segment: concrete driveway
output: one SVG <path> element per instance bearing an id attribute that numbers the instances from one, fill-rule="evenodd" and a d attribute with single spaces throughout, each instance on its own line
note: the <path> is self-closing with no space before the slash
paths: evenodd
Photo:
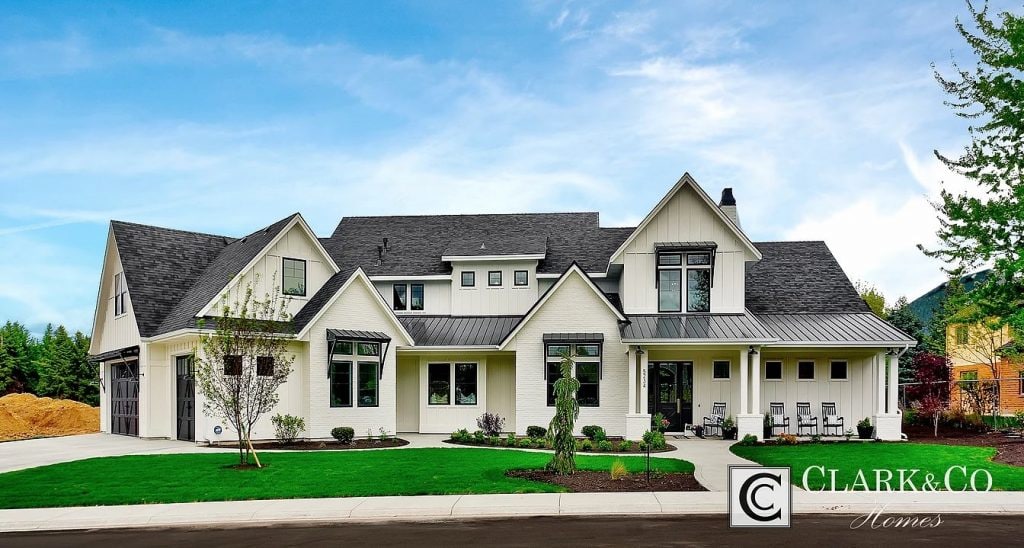
<path id="1" fill-rule="evenodd" d="M 132 454 L 160 454 L 211 451 L 189 442 L 162 440 L 149 440 L 110 434 L 97 433 L 80 435 L 13 441 L 0 443 L 0 472 L 4 472 L 95 457 L 127 455 Z"/>

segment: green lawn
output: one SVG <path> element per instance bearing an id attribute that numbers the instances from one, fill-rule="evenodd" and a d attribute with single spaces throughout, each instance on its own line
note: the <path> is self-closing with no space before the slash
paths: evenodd
<path id="1" fill-rule="evenodd" d="M 236 453 L 214 453 L 131 456 L 96 458 L 5 473 L 0 475 L 0 508 L 15 508 L 291 498 L 442 494 L 513 493 L 556 492 L 564 490 L 554 485 L 505 477 L 506 469 L 543 469 L 551 454 L 494 449 L 426 448 L 367 451 L 266 452 L 259 455 L 266 468 L 241 470 L 229 468 L 239 459 Z M 631 472 L 644 470 L 644 457 L 579 456 L 576 461 L 581 469 L 608 471 L 615 460 L 622 459 Z M 652 468 L 665 472 L 693 473 L 692 463 L 675 459 L 652 458 Z"/>
<path id="2" fill-rule="evenodd" d="M 802 444 L 794 446 L 733 446 L 732 451 L 737 455 L 767 466 L 792 466 L 792 483 L 802 487 L 804 471 L 810 466 L 823 466 L 827 469 L 836 469 L 836 489 L 841 490 L 848 485 L 854 490 L 857 471 L 861 470 L 874 491 L 876 469 L 893 471 L 893 491 L 899 484 L 899 469 L 906 469 L 905 477 L 920 490 L 923 486 L 925 477 L 929 472 L 940 485 L 939 489 L 945 489 L 945 476 L 950 467 L 965 466 L 968 477 L 977 470 L 985 470 L 992 475 L 992 490 L 1024 491 L 1024 468 L 990 461 L 996 452 L 994 448 L 929 444 L 891 443 L 832 443 L 828 444 Z M 817 470 L 811 469 L 808 485 L 813 489 L 820 489 L 829 483 Z M 961 470 L 952 471 L 950 486 L 956 491 L 968 485 Z M 978 490 L 982 490 L 987 480 L 980 472 L 977 478 Z M 911 468 L 920 470 L 915 476 L 909 477 Z"/>

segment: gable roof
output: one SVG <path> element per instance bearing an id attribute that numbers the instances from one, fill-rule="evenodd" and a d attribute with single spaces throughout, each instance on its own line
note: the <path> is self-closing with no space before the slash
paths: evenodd
<path id="1" fill-rule="evenodd" d="M 329 293 L 324 291 L 331 282 L 340 278 L 341 273 L 336 274 L 329 281 L 313 298 L 319 298 L 322 303 L 315 311 L 307 311 L 309 304 L 301 310 L 293 319 L 293 327 L 295 328 L 296 338 L 303 338 L 309 329 L 338 298 L 354 283 L 362 283 L 375 298 L 373 300 L 379 305 L 396 329 L 405 339 L 408 344 L 415 344 L 415 341 L 387 303 L 373 285 L 364 271 L 360 268 L 356 268 L 340 285 L 334 285 L 334 290 Z"/>
<path id="2" fill-rule="evenodd" d="M 183 298 L 196 281 L 223 250 L 236 240 L 222 236 L 143 225 L 111 220 L 111 227 L 124 272 L 140 335 L 144 338 L 159 333 L 158 328 L 172 310 L 181 304 Z"/>
<path id="3" fill-rule="evenodd" d="M 499 345 L 499 349 L 504 348 L 529 321 L 573 274 L 579 275 L 586 283 L 589 288 L 601 299 L 620 322 L 628 321 L 626 317 L 608 297 L 581 268 L 577 263 L 573 262 L 557 280 L 531 307 L 522 317 L 521 321 L 506 335 Z"/>
<path id="4" fill-rule="evenodd" d="M 926 332 L 929 330 L 933 316 L 940 308 L 948 290 L 949 280 L 940 284 L 931 290 L 910 302 L 908 306 L 910 310 L 921 322 Z M 964 291 L 970 291 L 975 287 L 984 283 L 991 273 L 991 269 L 984 269 L 979 271 L 962 276 L 960 281 Z"/>
<path id="5" fill-rule="evenodd" d="M 623 242 L 617 247 L 608 260 L 609 263 L 614 261 L 624 252 L 626 248 L 648 225 L 672 199 L 680 191 L 685 187 L 691 187 L 708 207 L 737 237 L 758 260 L 762 255 L 753 243 L 733 220 L 728 217 L 687 172 L 676 183 Z"/>
<path id="6" fill-rule="evenodd" d="M 784 313 L 855 313 L 871 312 L 825 243 L 820 241 L 797 241 L 793 242 L 760 242 L 756 244 L 763 257 L 761 261 L 746 264 L 745 285 L 745 307 L 755 314 Z"/>

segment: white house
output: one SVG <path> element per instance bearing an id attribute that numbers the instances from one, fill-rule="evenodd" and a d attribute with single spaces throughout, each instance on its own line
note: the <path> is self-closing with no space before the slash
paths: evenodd
<path id="1" fill-rule="evenodd" d="M 318 239 L 298 213 L 239 239 L 113 221 L 110 226 L 94 324 L 91 354 L 101 365 L 102 431 L 146 437 L 215 441 L 233 436 L 219 418 L 205 416 L 191 376 L 192 358 L 205 319 L 215 315 L 220 301 L 254 281 L 257 295 L 271 290 L 270 279 L 292 298 L 294 370 L 282 390 L 278 412 L 304 417 L 309 438 L 326 438 L 334 426 L 351 426 L 359 433 L 370 431 L 444 433 L 463 427 L 474 430 L 477 416 L 490 411 L 505 417 L 507 430 L 523 433 L 529 425 L 546 426 L 553 413 L 551 390 L 561 350 L 576 354 L 575 376 L 581 381 L 579 425 L 599 424 L 610 434 L 637 439 L 649 428 L 652 414 L 663 413 L 675 431 L 700 422 L 722 401 L 743 434 L 762 435 L 762 418 L 772 402 L 782 403 L 795 431 L 797 403 L 806 403 L 821 423 L 823 402 L 833 402 L 847 429 L 868 416 L 881 439 L 900 439 L 895 357 L 915 341 L 871 313 L 823 242 L 753 242 L 741 227 L 730 188 L 717 205 L 689 175 L 684 175 L 636 228 L 601 228 L 598 213 L 351 217 L 342 219 L 332 235 Z M 269 419 L 258 427 L 254 437 L 272 437 Z"/>

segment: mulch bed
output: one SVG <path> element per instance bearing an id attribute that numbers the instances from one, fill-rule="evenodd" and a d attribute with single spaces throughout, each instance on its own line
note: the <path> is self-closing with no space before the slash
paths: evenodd
<path id="1" fill-rule="evenodd" d="M 1001 432 L 993 432 L 981 433 L 965 431 L 960 429 L 940 427 L 938 437 L 934 436 L 934 430 L 932 426 L 904 425 L 903 430 L 911 443 L 918 443 L 988 447 L 993 447 L 998 451 L 993 461 L 1018 466 L 1024 466 L 1024 438 L 1010 437 Z"/>
<path id="2" fill-rule="evenodd" d="M 612 480 L 609 472 L 579 471 L 570 476 L 561 476 L 549 471 L 539 470 L 511 470 L 506 473 L 507 476 L 563 486 L 573 492 L 639 492 L 662 491 L 707 491 L 691 474 L 681 473 L 664 473 L 652 474 L 650 482 L 646 481 L 645 474 L 630 474 L 617 480 Z"/>
<path id="3" fill-rule="evenodd" d="M 349 445 L 344 445 L 334 440 L 328 441 L 298 441 L 288 444 L 280 444 L 276 442 L 260 442 L 252 444 L 257 451 L 264 450 L 341 450 L 387 448 L 400 447 L 410 444 L 405 439 L 393 438 L 383 442 L 379 440 L 359 439 L 353 440 Z M 211 447 L 224 448 L 237 448 L 237 444 L 221 444 Z"/>
<path id="4" fill-rule="evenodd" d="M 635 449 L 628 451 L 618 451 L 616 448 L 611 451 L 599 451 L 595 450 L 585 451 L 577 449 L 576 454 L 581 455 L 595 454 L 596 455 L 611 455 L 615 454 L 626 455 L 644 455 L 648 452 Z M 442 443 L 471 447 L 487 447 L 508 448 L 508 445 L 490 445 L 486 443 L 466 442 L 462 442 L 446 439 Z M 650 453 L 653 454 L 668 452 L 675 450 L 675 446 L 667 443 L 665 449 L 651 450 Z M 551 451 L 549 447 L 522 447 L 517 445 L 511 449 L 541 449 Z"/>

